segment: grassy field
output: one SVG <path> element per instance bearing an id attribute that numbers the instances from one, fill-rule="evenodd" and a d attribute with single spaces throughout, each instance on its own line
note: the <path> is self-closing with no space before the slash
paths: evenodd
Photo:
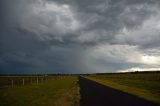
<path id="1" fill-rule="evenodd" d="M 107 86 L 117 89 L 121 90 L 121 91 L 129 93 L 145 99 L 153 102 L 156 103 L 160 104 L 160 73 L 128 73 L 126 74 L 117 74 L 99 75 L 91 75 L 87 77 L 87 78 L 95 81 Z"/>
<path id="2" fill-rule="evenodd" d="M 41 83 L 47 80 L 56 79 L 54 80 L 61 78 L 65 76 L 0 76 L 0 88 L 12 87 L 12 82 L 13 84 L 13 86 L 19 86 L 37 83 Z"/>
<path id="3" fill-rule="evenodd" d="M 0 106 L 78 106 L 79 104 L 79 88 L 77 82 L 77 77 L 67 76 L 66 77 L 55 79 L 57 80 L 48 80 L 38 84 L 30 84 L 23 86 L 14 86 L 12 89 L 11 87 L 3 88 L 0 89 Z"/>

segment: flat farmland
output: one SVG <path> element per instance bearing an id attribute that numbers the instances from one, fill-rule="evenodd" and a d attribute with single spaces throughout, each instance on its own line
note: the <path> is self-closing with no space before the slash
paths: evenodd
<path id="1" fill-rule="evenodd" d="M 91 74 L 85 75 L 85 74 L 77 76 L 78 75 L 72 75 L 42 76 L 0 76 L 0 106 L 160 106 L 160 73 L 152 73 L 116 73 L 108 74 L 110 73 L 100 74 Z"/>
<path id="2" fill-rule="evenodd" d="M 6 77 L 1 77 L 0 99 L 0 105 L 3 106 L 78 106 L 79 104 L 79 87 L 77 83 L 77 77 L 71 76 L 58 76 L 56 77 L 47 77 L 46 79 L 42 77 L 39 77 L 38 80 L 38 84 L 37 81 L 37 77 L 33 77 L 29 78 L 29 77 L 10 77 L 4 78 Z M 11 81 L 14 80 L 14 86 L 11 86 Z M 24 85 L 22 84 L 25 83 Z M 23 81 L 24 79 L 24 83 Z"/>
<path id="3" fill-rule="evenodd" d="M 48 80 L 55 80 L 60 79 L 66 76 L 0 76 L 0 88 L 4 88 L 16 86 L 21 86 L 31 84 L 37 84 L 42 83 Z"/>
<path id="4" fill-rule="evenodd" d="M 90 75 L 86 77 L 86 78 L 97 82 L 103 85 L 119 90 L 125 92 L 129 94 L 136 95 L 136 96 L 144 99 L 155 103 L 160 104 L 160 73 L 122 73 L 118 74 L 114 74 Z"/>

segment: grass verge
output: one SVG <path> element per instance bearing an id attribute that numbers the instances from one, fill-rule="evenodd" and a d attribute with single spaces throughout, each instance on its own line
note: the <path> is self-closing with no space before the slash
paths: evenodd
<path id="1" fill-rule="evenodd" d="M 66 77 L 59 79 L 53 80 L 49 80 L 43 83 L 41 83 L 38 85 L 35 84 L 31 85 L 27 85 L 19 87 L 16 87 L 4 89 L 0 89 L 0 105 L 3 106 L 74 106 L 72 105 L 77 106 L 79 105 L 79 97 L 77 81 L 77 77 L 73 77 L 69 76 L 70 77 Z"/>
<path id="2" fill-rule="evenodd" d="M 120 75 L 117 77 L 116 77 L 113 75 L 97 75 L 86 77 L 87 78 L 91 80 L 93 80 L 106 86 L 123 91 L 123 92 L 127 92 L 127 93 L 135 95 L 139 97 L 155 103 L 160 104 L 160 84 L 159 80 L 152 80 L 151 76 L 149 80 L 146 79 L 146 75 L 147 77 L 148 75 L 143 74 L 143 76 L 142 78 L 142 74 L 140 78 L 136 77 L 136 75 L 132 75 L 135 77 L 133 78 L 131 74 L 128 78 L 128 76 L 129 75 Z M 155 79 L 155 75 L 153 78 Z M 143 79 L 144 76 L 145 80 Z M 156 76 L 159 77 L 159 75 Z M 127 77 L 123 77 L 126 76 L 127 76 Z"/>

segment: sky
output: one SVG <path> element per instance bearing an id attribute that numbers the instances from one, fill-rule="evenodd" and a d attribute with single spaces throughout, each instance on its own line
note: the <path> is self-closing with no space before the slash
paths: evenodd
<path id="1" fill-rule="evenodd" d="M 25 74 L 48 73 L 92 73 L 111 72 L 143 70 L 160 70 L 160 0 L 1 0 L 0 7 L 0 74 Z"/>

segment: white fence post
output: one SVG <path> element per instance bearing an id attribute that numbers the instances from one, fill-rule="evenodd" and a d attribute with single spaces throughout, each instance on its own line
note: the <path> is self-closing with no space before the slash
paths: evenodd
<path id="1" fill-rule="evenodd" d="M 13 89 L 14 83 L 14 82 L 15 81 L 11 80 L 11 85 Z"/>
<path id="2" fill-rule="evenodd" d="M 38 83 L 38 76 L 37 78 L 37 85 Z"/>
<path id="3" fill-rule="evenodd" d="M 24 87 L 24 79 L 22 79 L 23 85 Z"/>
<path id="4" fill-rule="evenodd" d="M 31 79 L 31 85 L 32 83 L 32 77 Z"/>

